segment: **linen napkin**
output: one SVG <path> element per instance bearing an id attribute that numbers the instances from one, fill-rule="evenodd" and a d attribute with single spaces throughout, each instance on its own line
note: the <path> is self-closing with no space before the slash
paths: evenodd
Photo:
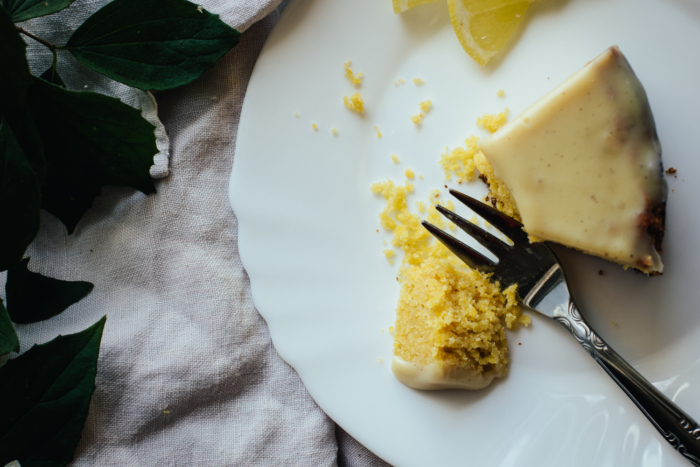
<path id="1" fill-rule="evenodd" d="M 107 314 L 94 396 L 81 443 L 76 452 L 75 466 L 383 466 L 387 465 L 336 426 L 311 399 L 297 374 L 276 353 L 265 323 L 253 306 L 249 281 L 238 255 L 237 221 L 228 203 L 227 191 L 242 103 L 255 61 L 280 12 L 278 0 L 204 0 L 199 3 L 242 32 L 241 43 L 194 84 L 155 96 L 114 82 L 84 67 L 67 53 L 60 53 L 58 70 L 69 89 L 97 91 L 118 97 L 136 108 L 157 127 L 158 154 L 151 169 L 159 194 L 147 196 L 128 188 L 105 188 L 71 236 L 54 216 L 42 212 L 42 229 L 28 253 L 32 270 L 65 280 L 88 280 L 96 284 L 92 294 L 60 315 L 42 323 L 17 326 L 23 350 L 61 334 L 79 332 Z M 75 28 L 108 0 L 78 0 L 68 9 L 55 15 L 26 22 L 21 26 L 54 43 L 64 43 Z M 30 65 L 37 74 L 49 67 L 51 56 L 40 45 L 29 44 Z"/>

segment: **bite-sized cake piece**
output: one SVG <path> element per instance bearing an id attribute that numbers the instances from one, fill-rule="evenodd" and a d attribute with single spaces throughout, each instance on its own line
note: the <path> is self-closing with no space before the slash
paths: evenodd
<path id="1" fill-rule="evenodd" d="M 661 274 L 663 267 L 660 256 L 664 227 L 667 187 L 663 174 L 660 145 L 645 90 L 617 46 L 612 46 L 513 120 L 478 144 L 494 169 L 488 183 L 504 183 L 512 196 L 526 230 L 533 241 L 549 240 L 651 274 Z"/>
<path id="2" fill-rule="evenodd" d="M 474 390 L 486 387 L 497 377 L 503 376 L 507 373 L 508 351 L 505 329 L 529 323 L 529 317 L 520 315 L 515 285 L 502 292 L 499 285 L 490 282 L 487 275 L 465 267 L 440 245 L 443 255 L 434 255 L 418 265 L 406 267 L 402 272 L 403 279 L 397 312 L 392 371 L 398 380 L 413 388 L 427 390 L 455 388 Z"/>

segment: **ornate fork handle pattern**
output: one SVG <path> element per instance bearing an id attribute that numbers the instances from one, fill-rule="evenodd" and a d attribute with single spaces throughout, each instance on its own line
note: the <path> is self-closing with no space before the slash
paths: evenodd
<path id="1" fill-rule="evenodd" d="M 603 339 L 599 337 L 582 316 L 572 298 L 566 310 L 561 309 L 554 318 L 568 330 L 581 345 L 611 377 L 630 398 L 671 445 L 676 450 L 695 466 L 700 467 L 700 425 L 649 382 L 611 348 Z"/>

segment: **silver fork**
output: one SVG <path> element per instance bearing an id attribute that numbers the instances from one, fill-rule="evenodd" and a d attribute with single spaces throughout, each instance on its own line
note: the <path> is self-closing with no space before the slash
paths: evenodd
<path id="1" fill-rule="evenodd" d="M 530 243 L 520 223 L 485 204 L 460 192 L 450 190 L 451 194 L 507 236 L 514 244 L 508 244 L 444 207 L 437 205 L 437 210 L 500 259 L 496 263 L 428 222 L 423 221 L 423 226 L 471 268 L 486 272 L 493 273 L 492 278 L 507 287 L 516 282 L 524 306 L 543 315 L 554 319 L 564 326 L 580 344 L 633 401 L 652 424 L 676 450 L 694 465 L 700 467 L 700 427 L 692 418 L 648 381 L 601 339 L 581 315 L 569 291 L 564 273 L 557 257 L 546 243 Z"/>

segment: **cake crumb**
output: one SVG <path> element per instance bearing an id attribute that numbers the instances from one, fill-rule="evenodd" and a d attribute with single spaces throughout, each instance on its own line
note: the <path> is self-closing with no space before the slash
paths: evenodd
<path id="1" fill-rule="evenodd" d="M 393 257 L 395 253 L 393 250 L 387 249 L 382 251 L 384 255 L 387 259 L 390 265 L 393 265 L 393 261 L 392 257 Z"/>
<path id="2" fill-rule="evenodd" d="M 438 198 L 440 195 L 440 190 L 438 189 L 431 189 L 429 193 L 431 198 Z"/>
<path id="3" fill-rule="evenodd" d="M 378 139 L 379 138 L 382 138 L 382 134 L 378 126 L 375 125 L 374 128 L 377 134 Z"/>
<path id="4" fill-rule="evenodd" d="M 163 410 L 163 413 L 166 414 L 170 414 L 170 411 L 168 410 Z"/>
<path id="5" fill-rule="evenodd" d="M 381 363 L 383 363 L 383 359 L 382 358 L 378 358 L 378 362 Z"/>
<path id="6" fill-rule="evenodd" d="M 343 100 L 345 106 L 352 111 L 362 114 L 364 113 L 364 108 L 365 104 L 363 99 L 359 93 L 355 93 L 355 94 L 349 97 L 344 95 Z"/>
<path id="7" fill-rule="evenodd" d="M 506 108 L 503 112 L 496 114 L 485 114 L 481 117 L 478 118 L 476 124 L 481 127 L 487 130 L 491 133 L 493 133 L 505 123 L 510 109 Z"/>
<path id="8" fill-rule="evenodd" d="M 416 201 L 415 204 L 419 213 L 421 213 L 425 212 L 425 203 L 422 201 Z"/>
<path id="9" fill-rule="evenodd" d="M 394 326 L 389 326 L 388 330 L 389 334 L 393 335 L 395 332 Z M 397 279 L 398 281 L 398 278 Z"/>
<path id="10" fill-rule="evenodd" d="M 411 115 L 410 118 L 413 123 L 417 125 L 421 123 L 422 119 L 426 116 L 422 113 L 418 113 L 420 114 Z"/>
<path id="11" fill-rule="evenodd" d="M 413 79 L 413 83 L 419 86 L 426 84 L 426 81 L 420 78 L 417 78 L 417 77 Z"/>
<path id="12" fill-rule="evenodd" d="M 399 157 L 395 154 L 393 154 L 392 153 L 391 158 L 393 162 L 398 164 L 400 161 Z"/>
<path id="13" fill-rule="evenodd" d="M 498 91 L 497 94 L 498 97 L 503 97 L 505 94 L 504 89 L 503 91 L 502 89 Z"/>
<path id="14" fill-rule="evenodd" d="M 330 130 L 333 135 L 337 135 L 339 132 L 337 128 L 333 127 L 334 128 L 330 128 L 332 129 Z"/>
<path id="15" fill-rule="evenodd" d="M 352 61 L 348 60 L 349 61 L 343 64 L 345 71 L 345 75 L 348 80 L 355 86 L 360 85 L 364 74 L 360 72 L 356 74 L 351 70 Z"/>
<path id="16" fill-rule="evenodd" d="M 300 114 L 297 112 L 295 112 L 294 115 L 296 117 L 300 117 Z"/>
<path id="17" fill-rule="evenodd" d="M 473 224 L 478 225 L 478 218 L 475 216 L 473 216 L 469 219 L 467 220 Z"/>
<path id="18" fill-rule="evenodd" d="M 664 172 L 667 174 L 675 174 L 677 173 L 677 169 L 670 167 L 669 169 Z"/>
<path id="19" fill-rule="evenodd" d="M 312 125 L 311 125 L 313 129 L 313 130 L 318 131 L 318 125 L 316 123 L 312 123 Z"/>
<path id="20" fill-rule="evenodd" d="M 405 84 L 405 81 L 401 78 L 399 78 L 398 81 L 399 84 Z"/>
<path id="21" fill-rule="evenodd" d="M 407 168 L 404 173 L 407 178 L 412 179 L 414 178 L 415 174 L 413 170 L 409 168 Z"/>
<path id="22" fill-rule="evenodd" d="M 420 101 L 419 107 L 420 105 L 421 110 L 427 113 L 432 106 L 432 100 L 429 99 L 421 102 Z"/>

